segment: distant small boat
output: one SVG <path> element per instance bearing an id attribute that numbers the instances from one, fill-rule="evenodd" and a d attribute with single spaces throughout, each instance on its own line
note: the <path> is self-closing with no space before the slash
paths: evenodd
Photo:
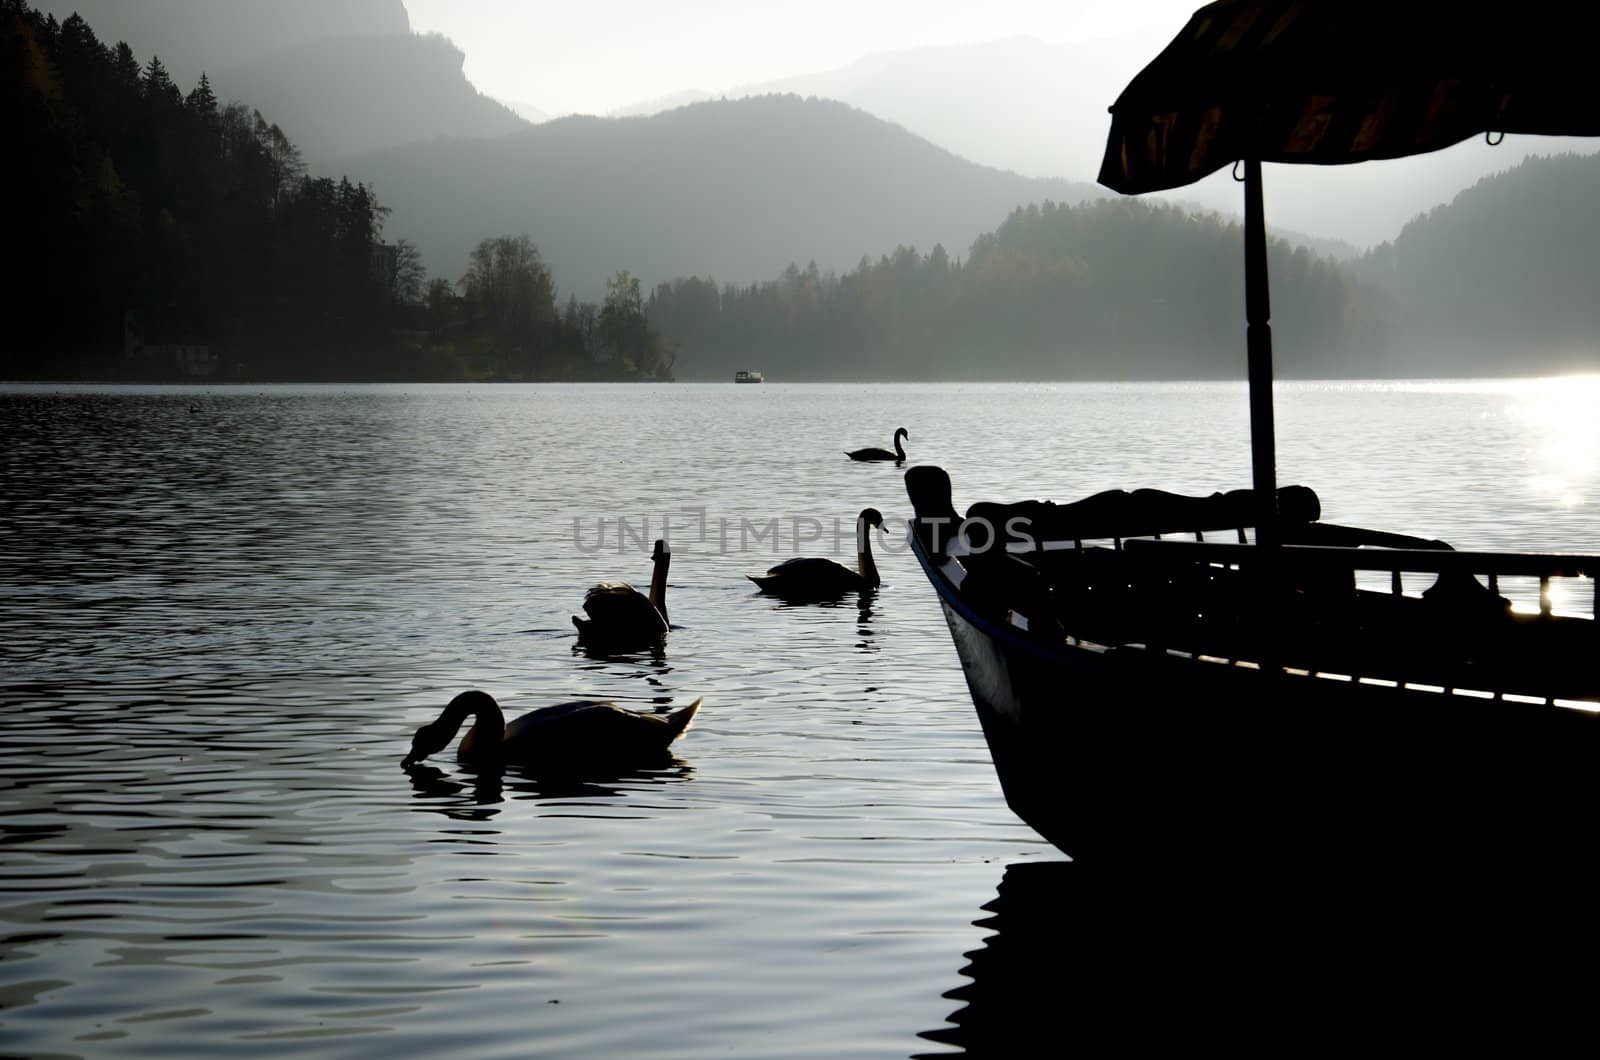
<path id="1" fill-rule="evenodd" d="M 759 383 L 763 382 L 763 376 L 761 372 L 757 371 L 751 371 L 741 370 L 736 372 L 734 381 L 737 383 Z"/>

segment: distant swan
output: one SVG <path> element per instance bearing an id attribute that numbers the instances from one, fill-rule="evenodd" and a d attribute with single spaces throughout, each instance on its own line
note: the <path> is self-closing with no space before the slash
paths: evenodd
<path id="1" fill-rule="evenodd" d="M 656 540 L 652 557 L 653 569 L 649 596 L 640 593 L 629 583 L 601 583 L 587 591 L 582 606 L 589 619 L 571 617 L 581 642 L 594 646 L 623 649 L 647 647 L 659 643 L 669 630 L 665 600 L 667 578 L 671 555 L 665 540 Z"/>
<path id="2" fill-rule="evenodd" d="M 406 768 L 447 747 L 468 715 L 476 719 L 457 747 L 457 760 L 463 764 L 478 766 L 503 765 L 541 767 L 565 772 L 625 770 L 663 759 L 669 745 L 688 729 L 700 705 L 701 699 L 664 717 L 628 711 L 608 702 L 584 700 L 538 709 L 518 717 L 508 725 L 496 700 L 485 692 L 474 690 L 455 696 L 435 721 L 419 728 L 401 765 Z"/>
<path id="3" fill-rule="evenodd" d="M 880 577 L 871 553 L 869 528 L 882 528 L 882 514 L 875 508 L 865 508 L 857 519 L 858 570 L 852 570 L 833 560 L 825 558 L 793 558 L 770 568 L 765 576 L 748 576 L 762 591 L 791 600 L 822 600 L 844 595 L 851 592 L 872 591 L 880 586 Z"/>
<path id="4" fill-rule="evenodd" d="M 894 451 L 878 448 L 865 448 L 847 452 L 848 457 L 857 461 L 894 461 L 898 463 L 904 462 L 906 455 L 901 442 L 902 437 L 909 439 L 909 432 L 905 427 L 901 427 L 896 430 L 894 437 Z"/>

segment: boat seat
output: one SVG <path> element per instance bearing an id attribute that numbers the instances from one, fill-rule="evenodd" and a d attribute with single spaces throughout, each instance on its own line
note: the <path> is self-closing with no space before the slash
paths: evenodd
<path id="1" fill-rule="evenodd" d="M 1198 497 L 1151 489 L 1131 491 L 1109 490 L 1078 501 L 1062 504 L 1050 501 L 1028 500 L 1014 503 L 978 502 L 967 509 L 962 536 L 978 545 L 992 538 L 1004 546 L 1029 550 L 1042 550 L 1047 542 L 1076 542 L 1185 533 L 1235 531 L 1256 525 L 1255 490 L 1241 489 Z M 1278 489 L 1279 522 L 1286 529 L 1313 523 L 1320 518 L 1320 501 L 1310 487 L 1291 485 Z"/>
<path id="2" fill-rule="evenodd" d="M 962 597 L 975 608 L 1000 620 L 1007 620 L 1012 616 L 1023 616 L 1030 633 L 1047 638 L 1060 635 L 1061 629 L 1055 619 L 1054 586 L 1045 573 L 1019 556 L 996 550 L 964 555 L 959 561 L 967 574 L 961 584 Z"/>

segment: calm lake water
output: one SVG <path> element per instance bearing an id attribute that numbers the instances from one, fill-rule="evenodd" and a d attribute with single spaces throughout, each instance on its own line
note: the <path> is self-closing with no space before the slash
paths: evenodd
<path id="1" fill-rule="evenodd" d="M 909 511 L 897 468 L 848 462 L 841 450 L 884 444 L 904 424 L 911 461 L 947 467 L 961 508 L 977 499 L 1070 498 L 1117 486 L 1203 492 L 1249 485 L 1247 412 L 1242 385 L 765 385 L 758 386 L 0 387 L 0 930 L 0 1053 L 27 1055 L 612 1057 L 893 1057 L 984 1048 L 971 982 L 996 966 L 995 930 L 1023 939 L 1053 904 L 1049 873 L 1064 861 L 1004 807 L 936 600 L 896 533 L 875 541 L 885 587 L 868 605 L 789 607 L 760 596 L 744 577 L 796 553 L 852 558 L 855 513 L 876 505 L 898 529 Z M 1442 537 L 1461 548 L 1600 550 L 1600 380 L 1279 386 L 1279 480 L 1314 486 L 1328 520 Z M 673 767 L 576 788 L 462 771 L 447 752 L 411 776 L 399 768 L 411 734 L 457 692 L 478 687 L 515 712 L 585 696 L 661 711 L 705 697 Z M 597 580 L 649 581 L 649 544 L 668 525 L 673 549 L 666 653 L 597 660 L 575 652 L 570 616 Z"/>

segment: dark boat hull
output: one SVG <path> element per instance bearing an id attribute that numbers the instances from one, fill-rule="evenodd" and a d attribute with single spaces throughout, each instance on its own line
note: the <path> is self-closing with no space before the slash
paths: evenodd
<path id="1" fill-rule="evenodd" d="M 1266 671 L 1159 651 L 1043 643 L 974 609 L 915 539 L 912 547 L 939 596 L 1007 802 L 1034 830 L 1075 859 L 1111 864 L 1155 861 L 1254 862 L 1307 868 L 1356 861 L 1399 868 L 1469 862 L 1523 870 L 1593 867 L 1595 842 L 1589 801 L 1600 778 L 1597 719 L 1584 711 Z"/>

